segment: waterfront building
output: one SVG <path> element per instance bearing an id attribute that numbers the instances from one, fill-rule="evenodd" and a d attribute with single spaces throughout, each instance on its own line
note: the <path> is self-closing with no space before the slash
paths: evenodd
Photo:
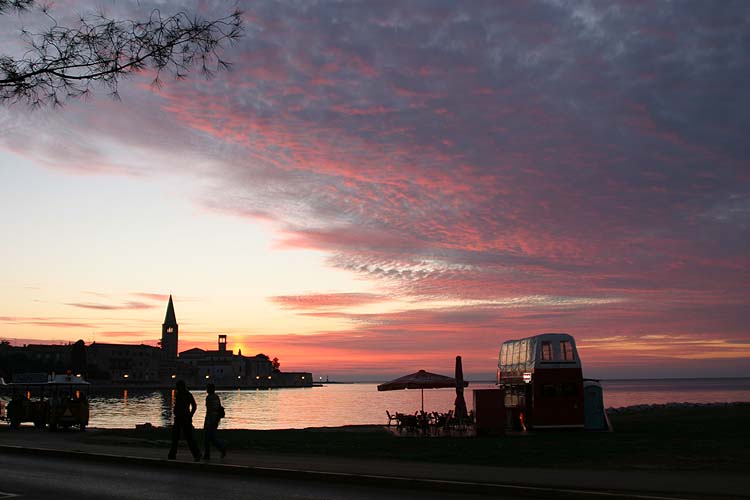
<path id="1" fill-rule="evenodd" d="M 307 372 L 283 373 L 265 353 L 247 357 L 227 349 L 227 336 L 223 334 L 218 336 L 217 350 L 191 349 L 179 353 L 179 326 L 177 322 L 172 296 L 170 295 L 161 334 L 160 346 L 105 343 L 93 342 L 86 347 L 82 339 L 73 344 L 61 345 L 28 345 L 21 347 L 12 347 L 8 342 L 0 344 L 0 375 L 8 380 L 27 372 L 81 373 L 95 385 L 119 385 L 153 387 L 160 386 L 170 386 L 178 379 L 185 380 L 188 385 L 200 386 L 210 381 L 219 387 L 312 387 L 312 374 Z"/>
<path id="2" fill-rule="evenodd" d="M 137 345 L 101 343 L 95 342 L 87 346 L 86 355 L 89 379 L 104 378 L 114 382 L 122 381 L 135 383 L 140 382 L 149 382 L 154 383 L 160 381 L 160 368 L 163 354 L 160 348 L 143 344 Z"/>
<path id="3" fill-rule="evenodd" d="M 32 364 L 39 365 L 48 365 L 52 367 L 61 368 L 65 367 L 70 363 L 71 357 L 71 345 L 65 345 L 27 344 L 15 351 L 18 354 L 23 354 Z"/>
<path id="4" fill-rule="evenodd" d="M 227 335 L 221 334 L 218 338 L 218 350 L 206 350 L 195 348 L 179 353 L 179 361 L 189 365 L 197 370 L 198 383 L 211 381 L 219 387 L 312 387 L 312 374 L 308 372 L 282 372 L 274 367 L 273 361 L 264 354 L 258 354 L 252 357 L 243 356 L 241 350 L 236 354 L 227 349 Z"/>
<path id="5" fill-rule="evenodd" d="M 140 384 L 170 384 L 174 378 L 187 376 L 194 379 L 194 371 L 183 369 L 177 359 L 179 325 L 176 320 L 172 296 L 170 295 L 168 302 L 165 318 L 162 328 L 160 347 L 156 347 L 143 344 L 138 345 L 101 343 L 94 342 L 86 348 L 86 361 L 88 378 L 92 380 L 107 380 L 113 383 Z"/>
<path id="6" fill-rule="evenodd" d="M 14 374 L 22 373 L 37 374 L 46 374 L 53 371 L 61 372 L 68 369 L 71 365 L 71 354 L 72 348 L 71 344 L 60 345 L 28 344 L 21 346 L 12 346 L 9 342 L 3 341 L 0 345 L 0 377 L 7 381 L 13 380 Z"/>
<path id="7" fill-rule="evenodd" d="M 199 348 L 195 348 L 184 351 L 179 354 L 179 360 L 197 369 L 198 377 L 220 386 L 231 385 L 235 385 L 237 380 L 243 380 L 245 373 L 241 353 L 234 355 L 233 351 L 226 349 L 227 335 L 219 335 L 218 350 L 204 350 Z"/>

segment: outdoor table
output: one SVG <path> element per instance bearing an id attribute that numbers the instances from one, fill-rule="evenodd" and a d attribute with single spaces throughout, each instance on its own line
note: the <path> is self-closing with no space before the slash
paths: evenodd
<path id="1" fill-rule="evenodd" d="M 419 433 L 423 435 L 439 435 L 447 428 L 458 423 L 453 417 L 452 410 L 446 413 L 434 412 L 425 412 L 417 411 L 413 414 L 408 414 L 396 412 L 393 417 L 397 424 L 397 429 L 401 432 L 405 431 L 408 433 Z"/>
<path id="2" fill-rule="evenodd" d="M 430 427 L 430 415 L 422 410 L 421 412 L 417 412 L 415 416 L 417 420 L 419 427 L 424 435 Z"/>
<path id="3" fill-rule="evenodd" d="M 418 420 L 416 415 L 407 414 L 401 413 L 396 413 L 396 416 L 399 430 L 416 431 L 418 424 Z"/>

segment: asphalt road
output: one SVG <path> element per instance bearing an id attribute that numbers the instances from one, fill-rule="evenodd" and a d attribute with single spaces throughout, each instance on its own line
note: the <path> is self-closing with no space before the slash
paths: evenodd
<path id="1" fill-rule="evenodd" d="M 446 500 L 498 498 L 498 496 L 484 497 L 472 494 L 446 493 L 435 490 L 403 490 L 332 482 L 237 476 L 176 469 L 152 468 L 138 465 L 100 464 L 56 458 L 0 454 L 0 498 L 80 500 L 121 499 L 155 500 L 170 499 L 196 499 L 311 500 L 342 500 L 393 499 Z M 530 498 L 526 494 L 522 497 L 503 496 L 502 499 Z"/>

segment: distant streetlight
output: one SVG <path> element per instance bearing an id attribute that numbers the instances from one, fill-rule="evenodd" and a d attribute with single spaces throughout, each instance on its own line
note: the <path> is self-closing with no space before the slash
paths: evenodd
<path id="1" fill-rule="evenodd" d="M 269 381 L 272 377 L 270 374 L 268 377 Z"/>
<path id="2" fill-rule="evenodd" d="M 125 373 L 124 375 L 123 373 L 123 378 L 127 379 L 128 377 L 129 379 L 129 374 Z"/>
<path id="3" fill-rule="evenodd" d="M 260 378 L 260 376 L 256 376 L 256 380 L 259 380 Z"/>
<path id="4" fill-rule="evenodd" d="M 175 379 L 176 378 L 176 374 L 172 374 L 171 377 L 173 379 Z"/>
<path id="5" fill-rule="evenodd" d="M 305 378 L 305 376 L 301 376 L 301 379 L 304 380 Z"/>
<path id="6" fill-rule="evenodd" d="M 207 373 L 205 376 L 206 379 L 209 379 L 210 377 L 209 373 L 208 375 Z"/>
<path id="7" fill-rule="evenodd" d="M 239 375 L 238 374 L 237 379 L 241 379 L 241 376 Z"/>

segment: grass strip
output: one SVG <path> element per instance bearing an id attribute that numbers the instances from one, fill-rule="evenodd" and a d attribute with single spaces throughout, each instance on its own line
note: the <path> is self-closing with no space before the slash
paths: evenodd
<path id="1" fill-rule="evenodd" d="M 477 464 L 493 466 L 611 469 L 680 470 L 746 472 L 750 471 L 750 404 L 737 404 L 732 406 L 676 407 L 657 407 L 611 413 L 610 418 L 615 432 L 553 431 L 537 432 L 524 435 L 470 438 L 397 437 L 378 426 L 362 426 L 292 430 L 220 430 L 220 437 L 231 449 L 273 454 L 294 454 L 466 464 Z M 93 442 L 109 442 L 124 445 L 169 447 L 170 429 L 155 428 L 151 430 L 109 430 L 95 433 L 81 438 Z M 202 444 L 202 431 L 197 430 L 197 437 Z"/>

